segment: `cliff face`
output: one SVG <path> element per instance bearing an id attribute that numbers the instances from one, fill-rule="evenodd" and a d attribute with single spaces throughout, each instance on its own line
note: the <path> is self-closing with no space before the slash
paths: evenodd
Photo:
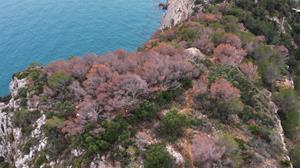
<path id="1" fill-rule="evenodd" d="M 180 23 L 185 20 L 192 14 L 194 5 L 194 0 L 168 0 L 168 8 L 163 17 L 161 23 L 161 28 L 166 28 L 171 27 Z"/>
<path id="2" fill-rule="evenodd" d="M 211 2 L 211 0 L 203 0 L 196 2 L 194 1 L 196 0 L 168 0 L 167 5 L 168 7 L 161 21 L 161 29 L 168 28 L 179 24 L 186 20 L 195 12 L 201 11 L 203 7 Z"/>
<path id="3" fill-rule="evenodd" d="M 5 158 L 5 161 L 17 167 L 31 167 L 32 163 L 36 156 L 38 152 L 42 150 L 45 146 L 47 137 L 42 133 L 41 128 L 45 123 L 45 116 L 43 115 L 39 118 L 35 120 L 32 117 L 34 124 L 33 129 L 28 135 L 24 136 L 21 131 L 22 128 L 18 127 L 13 124 L 13 120 L 17 114 L 13 113 L 20 109 L 20 104 L 22 100 L 17 97 L 18 93 L 18 90 L 22 89 L 27 87 L 26 79 L 19 80 L 15 77 L 10 84 L 10 88 L 11 98 L 7 104 L 3 103 L 1 104 L 0 111 L 1 129 L 0 134 L 1 140 L 0 149 L 0 156 Z M 35 146 L 29 144 L 34 140 L 38 142 Z M 34 111 L 36 109 L 28 108 L 28 110 Z"/>

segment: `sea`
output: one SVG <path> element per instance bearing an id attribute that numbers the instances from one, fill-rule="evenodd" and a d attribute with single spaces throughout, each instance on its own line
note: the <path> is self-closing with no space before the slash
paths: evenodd
<path id="1" fill-rule="evenodd" d="M 0 96 L 6 96 L 9 92 L 8 86 L 13 74 L 24 69 L 32 63 L 38 63 L 46 65 L 52 61 L 59 59 L 66 59 L 73 56 L 82 56 L 88 53 L 102 54 L 119 49 L 124 49 L 130 51 L 134 51 L 149 39 L 154 32 L 159 28 L 161 18 L 164 12 L 158 6 L 159 3 L 164 2 L 164 0 L 6 0 L 0 0 Z"/>

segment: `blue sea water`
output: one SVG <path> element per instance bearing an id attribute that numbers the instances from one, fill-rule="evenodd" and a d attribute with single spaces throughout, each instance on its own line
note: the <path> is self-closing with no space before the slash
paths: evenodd
<path id="1" fill-rule="evenodd" d="M 64 59 L 76 55 L 81 55 L 92 52 L 98 54 L 103 53 L 121 48 L 131 51 L 135 50 L 143 43 L 147 41 L 160 25 L 160 19 L 163 12 L 157 5 L 165 0 L 10 0 L 4 1 L 0 2 L 0 96 L 8 94 L 8 85 L 11 79 L 12 74 L 24 69 L 33 62 L 37 62 L 45 64 L 57 59 Z"/>

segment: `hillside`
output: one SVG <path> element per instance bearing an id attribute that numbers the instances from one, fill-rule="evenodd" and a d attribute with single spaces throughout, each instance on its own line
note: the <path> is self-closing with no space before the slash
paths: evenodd
<path id="1" fill-rule="evenodd" d="M 168 11 L 163 20 L 163 29 L 156 32 L 151 39 L 136 52 L 131 53 L 121 50 L 98 56 L 93 54 L 56 61 L 46 66 L 32 64 L 24 71 L 15 74 L 10 87 L 11 95 L 4 98 L 0 104 L 0 167 L 81 167 L 102 168 L 106 167 L 151 168 L 191 168 L 195 167 L 206 168 L 269 168 L 300 167 L 300 138 L 299 134 L 300 114 L 299 90 L 300 86 L 299 38 L 300 33 L 299 14 L 292 9 L 298 7 L 295 1 L 275 0 L 268 0 L 200 1 L 170 1 Z M 179 2 L 184 5 L 173 4 Z"/>

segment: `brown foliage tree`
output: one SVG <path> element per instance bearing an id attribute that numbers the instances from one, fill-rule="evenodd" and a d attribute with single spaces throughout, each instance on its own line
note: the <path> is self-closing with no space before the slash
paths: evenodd
<path id="1" fill-rule="evenodd" d="M 86 61 L 78 57 L 75 57 L 73 58 L 68 61 L 69 66 L 68 67 L 67 73 L 68 72 L 74 77 L 82 81 L 83 79 L 84 81 L 85 75 L 87 72 L 89 68 L 89 66 L 86 62 Z"/>
<path id="2" fill-rule="evenodd" d="M 239 65 L 247 54 L 243 49 L 238 49 L 235 47 L 228 44 L 220 44 L 219 46 L 214 49 L 214 54 L 217 60 L 223 64 L 225 64 L 237 66 Z"/>
<path id="3" fill-rule="evenodd" d="M 125 109 L 131 106 L 133 106 L 133 104 L 138 102 L 138 98 L 139 96 L 147 93 L 147 83 L 137 75 L 131 74 L 127 74 L 129 75 L 115 75 L 110 83 L 104 83 L 100 85 L 97 89 L 97 101 L 101 107 L 102 110 L 107 111 L 113 111 L 121 109 Z"/>
<path id="4" fill-rule="evenodd" d="M 67 133 L 70 135 L 75 135 L 80 134 L 84 132 L 84 125 L 86 124 L 86 120 L 85 120 L 78 118 L 72 118 L 70 119 L 69 119 L 65 121 L 64 122 L 64 127 L 62 128 L 62 132 Z"/>
<path id="5" fill-rule="evenodd" d="M 58 61 L 49 65 L 45 70 L 49 77 L 58 72 L 62 72 L 67 74 L 73 78 L 66 88 L 68 92 L 63 93 L 68 94 L 66 97 L 76 104 L 76 115 L 66 120 L 63 132 L 71 134 L 82 133 L 85 122 L 96 122 L 99 117 L 104 118 L 110 118 L 115 116 L 119 112 L 124 112 L 126 113 L 136 107 L 143 98 L 147 97 L 151 94 L 162 91 L 179 84 L 182 79 L 191 79 L 199 76 L 199 71 L 190 61 L 188 56 L 182 49 L 178 49 L 168 44 L 163 44 L 146 52 L 128 53 L 122 50 L 97 57 L 93 55 L 87 55 L 82 59 L 77 57 L 67 61 Z M 54 101 L 56 95 L 49 87 L 44 87 L 44 95 L 51 95 L 49 102 Z"/>
<path id="6" fill-rule="evenodd" d="M 199 39 L 195 40 L 192 44 L 193 47 L 197 48 L 206 54 L 208 54 L 212 52 L 215 47 L 215 45 L 212 40 L 211 37 L 212 30 L 208 28 L 204 28 L 201 33 L 201 35 Z"/>
<path id="7" fill-rule="evenodd" d="M 240 39 L 237 35 L 230 33 L 226 33 L 224 36 L 223 43 L 225 43 L 235 47 L 236 48 L 240 48 L 242 47 L 242 43 Z"/>
<path id="8" fill-rule="evenodd" d="M 110 81 L 113 75 L 112 69 L 106 65 L 102 64 L 97 64 L 92 66 L 86 75 L 86 79 L 83 83 L 83 85 L 85 89 L 89 94 L 94 95 L 95 95 L 95 91 L 100 84 L 105 82 Z"/>
<path id="9" fill-rule="evenodd" d="M 236 98 L 240 97 L 240 90 L 234 87 L 231 83 L 226 80 L 222 78 L 216 80 L 211 84 L 210 91 L 212 96 L 216 98 L 220 98 L 225 101 L 230 101 Z"/>
<path id="10" fill-rule="evenodd" d="M 239 66 L 239 68 L 244 75 L 249 79 L 252 80 L 256 80 L 258 77 L 258 75 L 257 71 L 258 67 L 251 62 L 247 62 L 249 63 L 244 63 Z"/>
<path id="11" fill-rule="evenodd" d="M 57 71 L 67 73 L 69 69 L 69 63 L 63 60 L 57 60 L 59 61 L 55 61 L 51 63 L 45 68 L 45 72 L 46 72 L 48 76 L 50 76 L 56 72 L 59 72 Z"/>
<path id="12" fill-rule="evenodd" d="M 68 89 L 70 92 L 71 97 L 76 101 L 82 101 L 80 100 L 84 99 L 85 95 L 87 94 L 85 90 L 83 89 L 85 88 L 82 88 L 79 82 L 80 81 L 75 81 L 77 80 L 73 81 L 70 85 L 69 87 L 68 85 Z"/>
<path id="13" fill-rule="evenodd" d="M 194 162 L 198 166 L 207 168 L 213 166 L 212 164 L 222 158 L 222 157 L 225 153 L 226 150 L 225 147 L 224 147 L 217 145 L 216 140 L 212 137 L 207 134 L 203 133 L 197 133 L 193 136 L 192 143 L 192 158 Z"/>
<path id="14" fill-rule="evenodd" d="M 197 17 L 201 20 L 208 23 L 220 21 L 221 17 L 220 15 L 216 15 L 211 13 L 200 13 Z"/>

